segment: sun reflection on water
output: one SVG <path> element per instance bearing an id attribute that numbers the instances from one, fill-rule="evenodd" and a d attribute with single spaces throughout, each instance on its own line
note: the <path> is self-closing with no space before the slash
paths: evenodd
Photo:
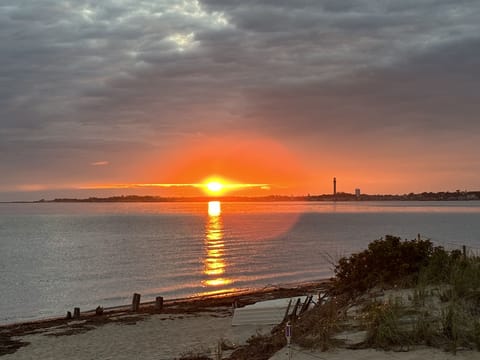
<path id="1" fill-rule="evenodd" d="M 208 278 L 203 281 L 203 285 L 210 287 L 218 287 L 231 284 L 232 280 L 224 276 L 226 270 L 225 251 L 223 223 L 221 215 L 221 205 L 219 201 L 210 201 L 208 204 L 208 220 L 206 226 L 205 247 L 206 251 L 206 255 L 204 263 L 204 273 Z"/>

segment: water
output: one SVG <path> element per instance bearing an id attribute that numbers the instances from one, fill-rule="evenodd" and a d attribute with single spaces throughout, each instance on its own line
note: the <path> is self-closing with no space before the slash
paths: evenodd
<path id="1" fill-rule="evenodd" d="M 0 324 L 63 315 L 78 305 L 83 311 L 100 305 L 105 307 L 130 303 L 133 292 L 142 293 L 142 301 L 151 300 L 160 295 L 166 298 L 174 298 L 325 278 L 332 275 L 331 260 L 365 248 L 370 241 L 391 234 L 411 239 L 419 234 L 449 248 L 458 248 L 465 244 L 472 249 L 480 248 L 480 202 L 358 202 L 339 203 L 317 202 L 281 202 L 277 203 L 229 203 L 215 204 L 197 203 L 68 203 L 0 204 Z"/>

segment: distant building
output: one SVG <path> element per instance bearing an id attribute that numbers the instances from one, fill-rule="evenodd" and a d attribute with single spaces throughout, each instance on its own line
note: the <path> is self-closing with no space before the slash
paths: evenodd
<path id="1" fill-rule="evenodd" d="M 333 194 L 335 197 L 336 193 L 336 177 L 334 177 L 333 180 Z"/>
<path id="2" fill-rule="evenodd" d="M 359 198 L 361 194 L 361 190 L 358 188 L 355 189 L 355 194 L 356 198 Z"/>

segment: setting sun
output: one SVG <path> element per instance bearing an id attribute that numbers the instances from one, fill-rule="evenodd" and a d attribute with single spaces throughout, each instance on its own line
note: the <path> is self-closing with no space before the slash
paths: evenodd
<path id="1" fill-rule="evenodd" d="M 224 188 L 223 184 L 217 181 L 211 181 L 206 184 L 206 186 L 209 191 L 210 192 L 215 193 L 219 193 Z"/>

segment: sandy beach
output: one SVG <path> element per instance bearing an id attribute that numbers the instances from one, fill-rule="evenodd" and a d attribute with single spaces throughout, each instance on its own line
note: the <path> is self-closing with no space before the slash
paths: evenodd
<path id="1" fill-rule="evenodd" d="M 231 309 L 224 307 L 210 309 L 213 311 L 194 314 L 160 315 L 144 315 L 145 319 L 139 320 L 137 316 L 133 316 L 130 323 L 127 316 L 121 323 L 100 326 L 86 332 L 62 337 L 62 328 L 56 327 L 42 333 L 22 337 L 22 341 L 30 342 L 30 345 L 20 348 L 17 352 L 3 356 L 4 360 L 14 359 L 18 360 L 31 359 L 76 359 L 80 360 L 95 359 L 174 359 L 189 353 L 209 353 L 213 355 L 219 339 L 239 345 L 244 343 L 247 338 L 257 333 L 261 328 L 251 327 L 231 328 Z M 356 350 L 338 349 L 326 352 L 314 351 L 293 346 L 291 359 L 300 360 L 322 359 L 327 360 L 341 360 L 345 359 L 360 360 L 421 360 L 425 359 L 442 360 L 472 360 L 480 358 L 478 352 L 466 351 L 453 354 L 430 348 L 417 349 L 406 352 L 393 352 L 379 351 L 372 349 Z M 288 351 L 286 347 L 274 355 L 270 360 L 288 360 Z"/>
<path id="2" fill-rule="evenodd" d="M 291 359 L 296 360 L 314 360 L 316 359 L 331 360 L 417 360 L 476 360 L 480 358 L 480 354 L 477 352 L 469 351 L 459 352 L 455 355 L 437 349 L 429 348 L 418 348 L 403 352 L 385 351 L 370 349 L 351 350 L 345 349 L 337 349 L 325 352 L 313 351 L 293 346 Z M 288 360 L 288 349 L 285 347 L 274 355 L 270 360 Z"/>
<path id="3" fill-rule="evenodd" d="M 89 313 L 76 320 L 55 319 L 0 327 L 0 355 L 4 360 L 17 359 L 76 359 L 80 360 L 95 359 L 174 359 L 190 353 L 197 353 L 213 354 L 220 341 L 227 345 L 234 347 L 244 344 L 247 339 L 256 334 L 270 332 L 271 326 L 232 326 L 233 302 L 243 305 L 252 304 L 258 301 L 299 295 L 317 290 L 325 286 L 325 282 L 305 284 L 286 288 L 272 288 L 218 297 L 209 297 L 176 301 L 167 301 L 161 312 L 157 313 L 152 304 L 143 304 L 139 313 L 132 313 L 128 308 L 111 311 L 99 316 Z"/>
<path id="4" fill-rule="evenodd" d="M 161 312 L 156 311 L 151 304 L 143 304 L 139 312 L 135 313 L 127 309 L 116 309 L 100 316 L 89 313 L 76 320 L 56 319 L 0 327 L 0 356 L 6 360 L 47 359 L 75 359 L 79 360 L 98 359 L 178 359 L 192 355 L 202 354 L 212 359 L 216 359 L 216 352 L 219 344 L 224 344 L 223 358 L 226 359 L 252 336 L 260 334 L 269 334 L 273 326 L 245 325 L 232 327 L 233 301 L 242 306 L 265 300 L 293 297 L 308 293 L 314 293 L 326 287 L 326 282 L 318 282 L 287 288 L 258 290 L 241 294 L 232 294 L 222 297 L 211 297 L 167 302 Z M 456 355 L 436 349 L 425 347 L 413 347 L 405 351 L 380 351 L 372 349 L 353 350 L 342 348 L 335 348 L 325 352 L 303 348 L 293 343 L 290 358 L 286 346 L 269 358 L 273 360 L 285 360 L 289 359 L 302 360 L 316 359 L 333 360 L 349 359 L 358 360 L 382 360 L 386 359 L 411 360 L 429 359 L 442 360 L 471 360 L 480 358 L 479 352 L 467 350 L 459 350 Z"/>
<path id="5" fill-rule="evenodd" d="M 206 352 L 210 348 L 214 349 L 220 339 L 226 339 L 232 342 L 242 338 L 242 333 L 233 333 L 231 325 L 231 310 L 225 307 L 211 309 L 212 311 L 193 314 L 126 316 L 117 323 L 111 323 L 88 330 L 69 335 L 65 332 L 65 326 L 55 327 L 41 333 L 22 337 L 22 341 L 31 343 L 12 354 L 5 355 L 3 359 L 77 359 L 81 360 L 92 359 L 173 359 L 189 352 Z M 82 320 L 65 324 L 69 327 L 82 324 Z"/>

